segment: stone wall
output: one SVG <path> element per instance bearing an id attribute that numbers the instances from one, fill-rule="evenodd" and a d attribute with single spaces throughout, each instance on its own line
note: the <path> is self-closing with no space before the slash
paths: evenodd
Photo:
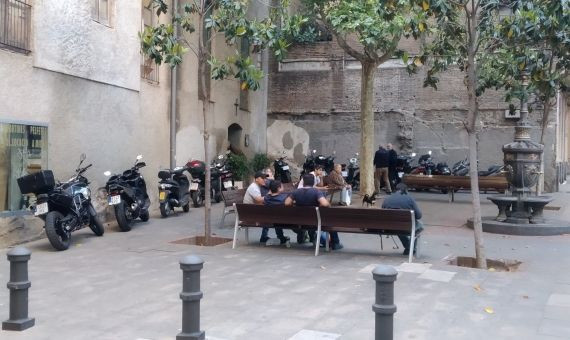
<path id="1" fill-rule="evenodd" d="M 320 153 L 327 154 L 336 152 L 336 159 L 343 163 L 359 151 L 360 135 L 360 65 L 345 55 L 334 42 L 324 42 L 311 45 L 293 48 L 283 64 L 273 63 L 270 80 L 268 118 L 268 151 L 274 155 L 284 151 L 297 163 L 301 165 L 308 150 L 315 149 Z M 463 126 L 467 111 L 467 97 L 462 74 L 457 70 L 446 72 L 440 75 L 438 90 L 423 87 L 424 74 L 409 75 L 400 61 L 391 60 L 378 68 L 375 81 L 375 144 L 393 143 L 398 152 L 415 152 L 421 155 L 432 149 L 435 161 L 446 161 L 450 165 L 468 156 L 467 134 Z M 484 169 L 493 164 L 502 164 L 502 145 L 512 141 L 516 121 L 505 119 L 505 111 L 508 107 L 501 92 L 487 91 L 480 99 L 481 130 L 479 140 L 480 169 Z M 553 188 L 554 168 L 547 166 L 553 162 L 554 127 L 549 127 L 545 150 L 545 167 L 546 190 Z M 538 139 L 540 114 L 531 114 L 531 121 L 535 125 L 534 136 Z"/>

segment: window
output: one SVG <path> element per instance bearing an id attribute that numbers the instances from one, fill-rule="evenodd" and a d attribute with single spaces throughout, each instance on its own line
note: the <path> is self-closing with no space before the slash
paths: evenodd
<path id="1" fill-rule="evenodd" d="M 31 15 L 31 6 L 27 2 L 31 0 L 0 0 L 0 47 L 27 54 L 30 50 Z"/>
<path id="2" fill-rule="evenodd" d="M 0 123 L 0 211 L 14 211 L 27 209 L 34 198 L 29 195 L 22 195 L 17 184 L 17 178 L 43 170 L 47 170 L 47 148 L 48 144 L 47 135 L 47 127 L 42 126 L 6 123 Z"/>
<path id="3" fill-rule="evenodd" d="M 159 84 L 159 68 L 157 64 L 151 59 L 143 55 L 141 57 L 141 78 L 145 79 L 152 83 Z M 152 27 L 155 23 L 155 15 L 152 6 L 152 0 L 142 0 L 142 25 L 141 29 L 143 30 L 147 27 Z"/>
<path id="4" fill-rule="evenodd" d="M 111 26 L 110 22 L 111 22 L 111 0 L 92 0 L 92 19 L 97 22 L 98 22 L 107 26 Z"/>

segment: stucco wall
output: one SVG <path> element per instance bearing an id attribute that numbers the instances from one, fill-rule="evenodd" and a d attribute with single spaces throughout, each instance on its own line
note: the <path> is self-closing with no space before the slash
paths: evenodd
<path id="1" fill-rule="evenodd" d="M 92 1 L 86 0 L 59 0 L 57 1 L 33 1 L 33 48 L 34 66 L 123 87 L 134 90 L 138 90 L 140 86 L 139 74 L 137 70 L 140 60 L 138 34 L 140 30 L 141 16 L 141 1 L 129 1 L 111 0 L 111 17 L 110 28 L 91 19 Z"/>

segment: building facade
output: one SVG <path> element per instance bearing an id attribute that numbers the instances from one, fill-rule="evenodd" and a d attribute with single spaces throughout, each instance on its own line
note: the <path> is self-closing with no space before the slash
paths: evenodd
<path id="1" fill-rule="evenodd" d="M 153 205 L 157 209 L 157 171 L 169 167 L 170 134 L 171 71 L 168 66 L 158 66 L 147 60 L 140 53 L 139 33 L 145 26 L 172 20 L 164 16 L 157 18 L 148 0 L 119 1 L 115 0 L 60 0 L 44 1 L 22 0 L 0 0 L 0 125 L 0 247 L 42 236 L 42 221 L 32 216 L 28 208 L 28 198 L 20 194 L 16 179 L 33 171 L 51 168 L 57 180 L 65 180 L 72 175 L 82 152 L 93 166 L 87 173 L 94 194 L 105 184 L 104 170 L 121 171 L 131 166 L 137 155 L 142 154 L 147 164 L 142 170 Z M 230 141 L 248 155 L 266 151 L 265 130 L 258 128 L 266 125 L 266 96 L 263 90 L 256 93 L 240 92 L 237 81 L 211 81 L 210 157 L 226 150 Z M 197 63 L 189 53 L 177 71 L 176 164 L 183 165 L 190 159 L 204 159 L 202 113 L 198 94 Z M 214 54 L 225 54 L 229 50 L 222 41 L 215 41 L 212 47 Z M 252 11 L 252 15 L 264 15 L 268 10 L 262 6 Z M 266 56 L 255 56 L 261 66 L 267 68 Z M 96 199 L 100 210 L 104 208 L 104 200 Z"/>

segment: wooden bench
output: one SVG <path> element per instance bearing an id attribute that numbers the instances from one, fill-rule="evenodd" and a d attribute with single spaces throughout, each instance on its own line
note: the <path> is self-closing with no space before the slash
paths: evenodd
<path id="1" fill-rule="evenodd" d="M 403 175 L 403 181 L 409 188 L 435 188 L 445 190 L 449 193 L 450 202 L 454 202 L 454 192 L 461 189 L 467 190 L 471 189 L 470 176 L 452 176 L 430 175 Z M 482 177 L 478 177 L 479 189 L 484 191 L 491 190 L 503 192 L 508 188 L 508 183 L 505 176 L 484 176 Z"/>
<path id="2" fill-rule="evenodd" d="M 248 228 L 253 227 L 262 227 L 275 224 L 284 225 L 285 228 L 305 230 L 316 230 L 315 251 L 315 256 L 319 255 L 320 232 L 362 233 L 383 235 L 402 235 L 411 236 L 409 262 L 411 262 L 419 235 L 416 235 L 415 224 L 415 216 L 413 211 L 409 210 L 349 208 L 288 207 L 280 206 L 271 206 L 240 204 L 235 205 L 236 216 L 234 228 L 233 249 L 237 244 L 238 229 L 245 228 L 246 239 L 249 243 L 249 237 Z"/>
<path id="3" fill-rule="evenodd" d="M 224 209 L 222 218 L 220 223 L 220 227 L 223 227 L 225 219 L 227 215 L 235 212 L 234 204 L 239 203 L 243 203 L 243 199 L 246 191 L 246 189 L 238 189 L 232 190 L 222 191 L 222 196 L 224 203 Z"/>

